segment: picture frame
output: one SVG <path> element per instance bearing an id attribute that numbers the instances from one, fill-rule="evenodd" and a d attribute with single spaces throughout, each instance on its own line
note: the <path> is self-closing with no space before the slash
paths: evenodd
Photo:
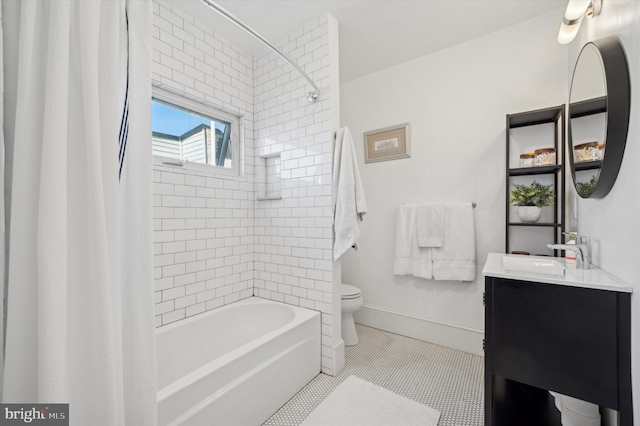
<path id="1" fill-rule="evenodd" d="M 367 132 L 364 133 L 365 153 L 365 163 L 385 161 L 400 159 L 405 158 L 410 158 L 410 134 L 409 123 L 404 123 L 399 125 L 388 127 Z"/>

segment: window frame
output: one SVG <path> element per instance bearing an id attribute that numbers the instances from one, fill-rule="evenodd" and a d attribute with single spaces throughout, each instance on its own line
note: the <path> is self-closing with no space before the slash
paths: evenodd
<path id="1" fill-rule="evenodd" d="M 208 173 L 223 174 L 235 176 L 242 176 L 241 167 L 244 151 L 241 147 L 243 141 L 240 139 L 241 129 L 241 122 L 242 116 L 231 113 L 220 109 L 210 104 L 188 98 L 186 96 L 174 93 L 153 85 L 150 103 L 154 99 L 182 108 L 193 111 L 206 117 L 230 123 L 231 130 L 230 141 L 232 151 L 231 168 L 227 168 L 211 164 L 198 163 L 190 161 L 179 167 L 175 164 L 165 163 L 165 160 L 171 162 L 176 162 L 175 158 L 156 155 L 152 154 L 154 165 L 160 165 L 177 167 L 182 169 Z"/>

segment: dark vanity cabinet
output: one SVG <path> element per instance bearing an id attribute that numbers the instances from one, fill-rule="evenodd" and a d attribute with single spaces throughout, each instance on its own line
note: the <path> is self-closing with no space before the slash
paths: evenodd
<path id="1" fill-rule="evenodd" d="M 554 398 L 547 392 L 550 390 L 617 410 L 619 426 L 633 425 L 631 382 L 631 322 L 630 293 L 525 281 L 485 276 L 485 425 L 502 426 L 527 426 L 561 425 L 560 414 L 554 405 Z"/>

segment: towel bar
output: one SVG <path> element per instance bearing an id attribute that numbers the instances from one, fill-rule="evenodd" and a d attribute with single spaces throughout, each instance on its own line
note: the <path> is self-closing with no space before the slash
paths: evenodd
<path id="1" fill-rule="evenodd" d="M 473 208 L 475 209 L 477 204 L 475 204 L 477 203 L 472 201 L 471 204 L 472 204 L 472 208 Z M 402 203 L 402 205 L 405 205 L 405 203 Z"/>

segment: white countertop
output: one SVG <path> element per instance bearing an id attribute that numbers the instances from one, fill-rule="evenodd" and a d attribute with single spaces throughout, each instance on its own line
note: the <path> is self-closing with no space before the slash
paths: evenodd
<path id="1" fill-rule="evenodd" d="M 577 269 L 574 264 L 567 264 L 564 258 L 514 255 L 501 253 L 489 253 L 482 272 L 484 276 L 496 277 L 509 279 L 586 288 L 621 292 L 632 293 L 633 289 L 631 286 L 621 281 L 602 270 L 592 265 L 590 269 L 585 270 Z M 515 256 L 530 259 L 534 261 L 538 260 L 542 262 L 553 260 L 562 264 L 566 269 L 566 274 L 562 276 L 514 270 L 508 270 L 503 268 L 503 257 L 512 257 Z"/>

